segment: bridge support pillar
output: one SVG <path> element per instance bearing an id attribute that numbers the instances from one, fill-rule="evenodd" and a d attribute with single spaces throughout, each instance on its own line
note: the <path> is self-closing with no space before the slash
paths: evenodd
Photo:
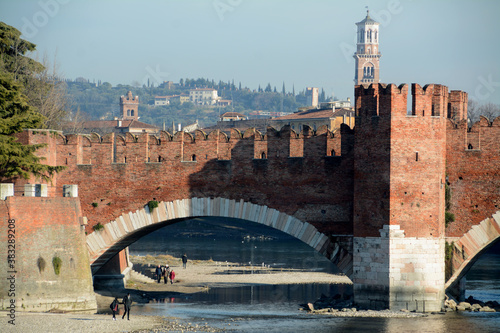
<path id="1" fill-rule="evenodd" d="M 93 285 L 96 290 L 113 289 L 121 289 L 125 288 L 127 280 L 130 276 L 130 271 L 132 268 L 132 264 L 130 263 L 128 247 L 121 251 L 112 258 L 97 271 L 93 276 Z"/>
<path id="2" fill-rule="evenodd" d="M 395 310 L 406 309 L 412 311 L 424 312 L 441 310 L 444 298 L 444 238 L 428 238 L 406 237 L 404 232 L 399 225 L 384 225 L 380 232 L 380 237 L 354 237 L 353 244 L 353 268 L 354 300 L 361 307 L 373 309 L 388 309 Z"/>

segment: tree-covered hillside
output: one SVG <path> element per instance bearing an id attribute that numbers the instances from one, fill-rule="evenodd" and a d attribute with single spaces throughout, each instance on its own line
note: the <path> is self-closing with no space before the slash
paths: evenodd
<path id="1" fill-rule="evenodd" d="M 253 91 L 246 87 L 242 88 L 241 83 L 237 86 L 232 82 L 226 82 L 203 79 L 181 79 L 179 83 L 163 83 L 157 87 L 118 85 L 114 87 L 106 82 L 92 83 L 83 78 L 78 78 L 74 81 L 66 80 L 68 97 L 73 113 L 79 109 L 90 120 L 110 120 L 119 116 L 119 98 L 130 90 L 135 95 L 139 96 L 139 115 L 141 121 L 161 127 L 164 121 L 169 128 L 173 122 L 185 125 L 194 123 L 197 119 L 202 126 L 213 126 L 224 112 L 233 111 L 248 115 L 253 111 L 258 110 L 273 112 L 293 112 L 306 104 L 305 91 L 301 91 L 297 96 L 292 93 L 283 93 L 284 87 L 278 92 L 276 88 L 272 89 L 269 83 L 266 88 Z M 160 106 L 154 106 L 154 96 L 167 96 L 184 94 L 189 96 L 189 90 L 196 88 L 213 88 L 217 90 L 219 96 L 223 99 L 232 101 L 232 105 L 227 107 L 199 106 L 189 102 L 182 103 L 173 101 L 170 105 Z M 320 97 L 320 102 L 326 98 L 323 91 Z"/>

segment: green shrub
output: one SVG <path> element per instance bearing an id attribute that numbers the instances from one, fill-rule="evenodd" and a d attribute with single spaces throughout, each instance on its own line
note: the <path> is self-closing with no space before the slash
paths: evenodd
<path id="1" fill-rule="evenodd" d="M 62 261 L 58 256 L 54 256 L 52 260 L 52 262 L 54 269 L 55 274 L 58 275 L 60 274 L 61 267 L 62 265 Z"/>
<path id="2" fill-rule="evenodd" d="M 92 205 L 94 208 L 98 207 L 98 203 L 97 202 L 93 202 Z"/>
<path id="3" fill-rule="evenodd" d="M 149 201 L 147 205 L 149 207 L 149 211 L 152 212 L 154 208 L 157 208 L 158 206 L 158 201 L 154 200 L 150 201 Z"/>
<path id="4" fill-rule="evenodd" d="M 447 227 L 449 223 L 453 222 L 455 221 L 455 217 L 453 213 L 449 212 L 445 212 L 445 226 Z"/>
<path id="5" fill-rule="evenodd" d="M 104 227 L 99 221 L 97 224 L 92 227 L 92 228 L 94 231 L 98 231 L 104 229 Z"/>

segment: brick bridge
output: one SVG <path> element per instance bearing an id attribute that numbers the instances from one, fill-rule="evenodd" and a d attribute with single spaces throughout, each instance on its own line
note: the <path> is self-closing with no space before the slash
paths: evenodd
<path id="1" fill-rule="evenodd" d="M 333 133 L 325 127 L 315 130 L 305 127 L 299 134 L 286 126 L 278 131 L 272 128 L 263 133 L 250 129 L 242 133 L 235 129 L 228 134 L 219 131 L 154 135 L 62 135 L 56 132 L 29 130 L 19 136 L 25 143 L 48 143 L 40 153 L 52 164 L 68 166 L 53 180 L 57 184 L 77 184 L 83 213 L 87 218 L 87 243 L 93 272 L 111 270 L 125 262 L 124 248 L 143 236 L 166 225 L 199 216 L 218 216 L 242 219 L 270 226 L 298 238 L 337 264 L 353 280 L 356 303 L 371 307 L 408 308 L 423 306 L 429 311 L 441 309 L 445 288 L 451 290 L 481 253 L 500 236 L 498 205 L 500 184 L 500 117 L 493 121 L 483 118 L 469 129 L 467 125 L 467 94 L 441 85 L 411 86 L 411 107 L 407 107 L 408 85 L 375 84 L 368 86 L 357 86 L 355 90 L 357 120 L 354 130 L 344 125 Z M 452 244 L 449 279 L 445 280 L 445 240 Z M 445 227 L 445 211 L 454 214 L 456 220 Z M 159 207 L 150 212 L 146 204 L 152 200 L 159 201 Z M 99 231 L 92 230 L 99 222 L 105 228 Z"/>

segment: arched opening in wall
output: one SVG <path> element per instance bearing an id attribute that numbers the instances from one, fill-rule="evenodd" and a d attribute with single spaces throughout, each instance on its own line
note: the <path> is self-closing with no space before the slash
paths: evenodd
<path id="1" fill-rule="evenodd" d="M 162 162 L 162 158 L 161 155 L 158 155 L 157 161 L 160 162 Z"/>
<path id="2" fill-rule="evenodd" d="M 265 152 L 262 152 L 260 156 L 262 160 L 263 159 L 267 159 L 266 154 Z"/>
<path id="3" fill-rule="evenodd" d="M 130 114 L 133 118 L 135 115 L 134 110 L 131 110 L 131 114 Z"/>
<path id="4" fill-rule="evenodd" d="M 196 161 L 196 156 L 194 153 L 191 157 L 191 161 Z"/>
<path id="5" fill-rule="evenodd" d="M 127 111 L 127 116 L 130 116 L 131 115 L 131 111 L 129 108 Z"/>
<path id="6" fill-rule="evenodd" d="M 127 163 L 127 157 L 125 155 L 124 159 L 124 163 Z"/>
<path id="7" fill-rule="evenodd" d="M 367 63 L 363 68 L 363 78 L 366 79 L 373 79 L 375 71 L 374 66 L 372 63 Z"/>
<path id="8" fill-rule="evenodd" d="M 337 263 L 347 275 L 352 273 L 352 258 L 349 248 L 351 236 L 331 238 L 319 232 L 310 224 L 266 206 L 235 199 L 193 197 L 193 198 L 160 203 L 152 212 L 148 207 L 121 216 L 110 222 L 118 228 L 113 234 L 117 237 L 108 237 L 111 228 L 100 230 L 104 234 L 90 233 L 87 237 L 87 244 L 92 244 L 91 263 L 94 282 L 102 278 L 109 278 L 110 271 L 119 266 L 119 275 L 129 264 L 124 248 L 130 248 L 132 267 L 155 279 L 153 267 L 159 264 L 175 269 L 178 286 L 200 285 L 207 286 L 204 296 L 215 297 L 221 290 L 216 287 L 228 287 L 223 292 L 232 309 L 242 303 L 247 306 L 255 293 L 265 295 L 273 302 L 284 303 L 297 302 L 296 291 L 314 300 L 325 294 L 352 294 L 352 285 L 345 275 L 337 275 Z M 142 257 L 146 269 L 141 269 L 140 262 L 134 258 L 135 252 L 145 250 L 133 248 L 148 236 L 159 235 L 163 227 L 164 231 L 162 238 L 147 242 L 154 252 Z M 264 285 L 266 281 L 259 281 L 259 278 L 270 279 L 271 289 L 259 289 L 256 285 Z M 180 258 L 184 254 L 188 255 L 187 267 L 183 268 Z M 331 285 L 332 278 L 343 285 Z M 328 212 L 326 207 L 317 213 L 324 214 Z M 290 284 L 300 287 L 291 291 Z M 276 300 L 276 291 L 283 296 Z M 232 290 L 237 279 L 239 287 Z M 324 285 L 322 275 L 329 281 Z M 191 223 L 190 229 L 183 223 Z M 179 232 L 174 231 L 175 226 L 179 228 Z M 203 271 L 195 271 L 199 267 Z M 153 194 L 150 199 L 155 200 Z"/>
<path id="9" fill-rule="evenodd" d="M 331 152 L 331 156 L 336 156 L 336 153 L 334 149 L 332 149 Z"/>
<path id="10" fill-rule="evenodd" d="M 500 302 L 500 291 L 498 287 L 500 284 L 500 238 L 497 238 L 489 248 L 485 249 L 482 253 L 478 254 L 478 258 L 474 262 L 468 271 L 465 276 L 465 298 L 473 297 L 472 298 L 483 302 L 494 301 Z"/>
<path id="11" fill-rule="evenodd" d="M 308 290 L 308 297 L 316 299 L 323 294 L 333 295 L 338 294 L 352 295 L 352 287 L 348 284 L 333 285 L 325 282 L 324 278 L 349 284 L 348 279 L 340 274 L 339 269 L 326 258 L 301 241 L 283 232 L 261 224 L 240 219 L 216 217 L 200 217 L 166 222 L 164 227 L 139 237 L 129 248 L 130 259 L 135 270 L 153 279 L 157 278 L 153 267 L 169 265 L 169 269 L 174 270 L 179 285 L 186 286 L 194 283 L 208 286 L 206 293 L 216 296 L 220 292 L 216 287 L 224 287 L 225 302 L 231 302 L 232 307 L 241 308 L 248 305 L 252 297 L 251 292 L 263 295 L 258 302 L 287 302 L 289 297 L 293 299 Z M 279 299 L 275 300 L 276 290 L 289 290 Z M 297 280 L 305 279 L 306 283 L 302 281 L 290 290 L 289 284 Z M 275 292 L 268 292 L 265 284 L 270 282 Z M 192 294 L 192 303 L 202 301 L 197 295 Z M 182 264 L 182 255 L 187 257 L 186 268 Z M 240 286 L 234 287 L 235 278 Z M 160 277 L 161 285 L 164 285 L 164 278 Z M 95 275 L 107 274 L 103 271 Z M 284 281 L 283 285 L 275 281 Z M 171 281 L 167 279 L 169 286 Z"/>

